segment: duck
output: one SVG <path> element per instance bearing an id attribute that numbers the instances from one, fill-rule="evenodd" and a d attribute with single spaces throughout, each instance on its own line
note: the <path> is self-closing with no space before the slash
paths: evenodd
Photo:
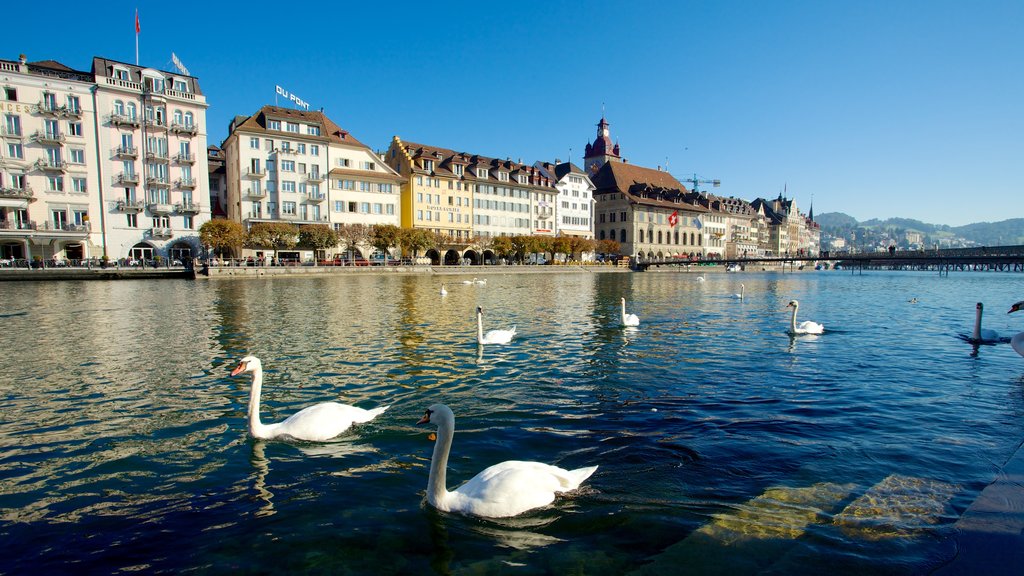
<path id="1" fill-rule="evenodd" d="M 800 334 L 822 334 L 824 331 L 824 325 L 811 321 L 807 321 L 801 322 L 798 326 L 796 319 L 799 303 L 797 300 L 792 300 L 786 305 L 793 309 L 790 323 L 789 334 L 793 335 Z"/>
<path id="2" fill-rule="evenodd" d="M 433 424 L 437 426 L 437 438 L 432 454 L 426 496 L 427 503 L 441 511 L 488 518 L 508 518 L 551 504 L 558 494 L 575 490 L 597 470 L 598 465 L 570 470 L 543 463 L 530 461 L 507 461 L 488 467 L 454 490 L 448 491 L 446 485 L 446 470 L 454 433 L 454 415 L 451 409 L 442 403 L 429 406 L 417 424 Z"/>
<path id="3" fill-rule="evenodd" d="M 353 424 L 369 422 L 387 410 L 390 406 L 383 406 L 369 410 L 335 402 L 326 402 L 304 408 L 280 423 L 263 424 L 260 419 L 259 412 L 263 373 L 261 360 L 255 356 L 250 355 L 241 359 L 237 366 L 231 373 L 232 377 L 245 373 L 252 374 L 250 399 L 248 409 L 249 433 L 253 438 L 267 440 L 284 437 L 305 441 L 320 442 L 332 439 L 349 429 Z"/>
<path id="4" fill-rule="evenodd" d="M 640 321 L 637 315 L 633 314 L 626 314 L 626 305 L 624 297 L 621 300 L 621 322 L 623 326 L 628 327 L 632 327 L 639 326 Z"/>
<path id="5" fill-rule="evenodd" d="M 1011 337 L 1010 343 L 1012 348 L 1020 355 L 1024 357 L 1024 332 L 1020 332 Z M 1013 304 L 1007 313 L 1010 314 L 1024 309 L 1024 300 L 1022 300 Z"/>
<path id="6" fill-rule="evenodd" d="M 517 326 L 513 326 L 510 330 L 498 329 L 488 331 L 485 335 L 483 331 L 483 322 L 482 324 L 483 311 L 483 307 L 477 307 L 477 339 L 479 344 L 507 344 L 512 340 L 516 333 Z"/>

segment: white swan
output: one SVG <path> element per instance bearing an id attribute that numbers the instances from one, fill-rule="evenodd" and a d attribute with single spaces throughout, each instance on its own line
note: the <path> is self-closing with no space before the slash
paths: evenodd
<path id="1" fill-rule="evenodd" d="M 743 298 L 744 300 L 745 286 L 741 282 L 740 289 L 741 287 L 740 292 L 732 295 L 733 298 L 742 300 Z"/>
<path id="2" fill-rule="evenodd" d="M 256 356 L 245 356 L 231 373 L 231 377 L 247 371 L 252 374 L 251 395 L 248 410 L 250 436 L 260 439 L 270 439 L 286 436 L 299 440 L 316 441 L 324 441 L 335 437 L 350 428 L 352 424 L 368 422 L 386 410 L 389 406 L 380 407 L 370 410 L 333 402 L 320 403 L 306 408 L 294 414 L 282 422 L 273 424 L 264 424 L 260 422 L 259 411 L 263 374 L 261 362 Z"/>
<path id="3" fill-rule="evenodd" d="M 989 329 L 982 329 L 981 327 L 983 311 L 983 303 L 979 302 L 976 305 L 976 317 L 974 327 L 970 341 L 974 343 L 991 342 L 995 342 L 999 341 L 999 336 L 996 331 Z"/>
<path id="4" fill-rule="evenodd" d="M 634 314 L 626 314 L 626 308 L 625 299 L 621 297 L 621 321 L 622 325 L 628 327 L 632 327 L 639 326 L 640 322 L 638 316 Z"/>
<path id="5" fill-rule="evenodd" d="M 452 410 L 442 404 L 434 404 L 429 407 L 418 424 L 432 423 L 437 426 L 437 438 L 432 455 L 426 497 L 428 503 L 439 510 L 492 518 L 499 518 L 515 516 L 529 510 L 547 505 L 554 501 L 556 493 L 574 490 L 597 470 L 597 466 L 568 470 L 538 462 L 520 461 L 507 461 L 488 467 L 450 493 L 446 487 L 446 469 L 454 432 L 454 416 Z"/>
<path id="6" fill-rule="evenodd" d="M 463 280 L 461 283 L 465 285 L 469 285 L 474 284 L 475 280 L 475 278 L 472 280 Z"/>
<path id="7" fill-rule="evenodd" d="M 696 278 L 696 282 L 697 281 L 702 283 L 705 282 L 705 278 L 704 274 L 702 274 Z"/>
<path id="8" fill-rule="evenodd" d="M 474 277 L 473 283 L 481 285 L 486 284 L 487 280 L 485 279 L 479 280 L 475 278 Z"/>
<path id="9" fill-rule="evenodd" d="M 1024 356 L 1024 331 L 1013 336 L 1010 342 L 1011 346 L 1016 352 L 1022 356 Z M 1007 314 L 1015 312 L 1024 309 L 1024 299 L 1012 305 Z"/>
<path id="10" fill-rule="evenodd" d="M 824 325 L 811 321 L 807 321 L 801 322 L 798 326 L 796 319 L 799 303 L 797 300 L 792 300 L 786 305 L 793 308 L 789 331 L 790 334 L 822 334 L 824 331 Z"/>
<path id="11" fill-rule="evenodd" d="M 486 335 L 483 331 L 482 316 L 483 318 L 483 311 L 482 307 L 477 307 L 477 339 L 479 344 L 505 344 L 510 342 L 516 333 L 516 325 L 510 330 L 503 330 L 499 329 L 487 331 Z"/>
<path id="12" fill-rule="evenodd" d="M 441 285 L 440 294 L 442 296 L 446 296 L 448 293 L 444 284 Z"/>

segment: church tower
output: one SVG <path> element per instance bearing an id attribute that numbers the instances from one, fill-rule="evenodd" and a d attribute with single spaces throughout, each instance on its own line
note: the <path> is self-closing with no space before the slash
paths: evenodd
<path id="1" fill-rule="evenodd" d="M 584 156 L 584 169 L 589 176 L 593 176 L 604 164 L 610 161 L 621 161 L 620 152 L 618 144 L 613 144 L 610 137 L 609 124 L 603 116 L 597 126 L 597 136 L 594 142 L 586 144 Z"/>

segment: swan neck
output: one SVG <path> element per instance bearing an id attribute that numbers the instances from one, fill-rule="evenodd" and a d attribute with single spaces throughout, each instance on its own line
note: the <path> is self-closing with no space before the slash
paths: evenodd
<path id="1" fill-rule="evenodd" d="M 621 302 L 621 314 L 622 322 L 625 323 L 626 317 L 626 311 L 625 304 L 624 300 L 622 301 Z"/>
<path id="2" fill-rule="evenodd" d="M 791 332 L 796 333 L 796 319 L 798 306 L 794 304 L 793 309 L 791 316 Z"/>
<path id="3" fill-rule="evenodd" d="M 264 427 L 260 420 L 259 414 L 263 373 L 261 368 L 257 368 L 253 373 L 251 384 L 251 392 L 248 410 L 249 426 L 249 430 L 251 435 L 257 438 L 261 438 Z"/>
<path id="4" fill-rule="evenodd" d="M 483 343 L 484 341 L 483 337 L 482 316 L 482 312 L 477 312 L 477 333 L 478 343 Z"/>
<path id="5" fill-rule="evenodd" d="M 448 492 L 446 488 L 446 469 L 454 432 L 454 422 L 442 420 L 438 425 L 436 442 L 433 451 L 428 481 L 427 498 L 429 503 L 438 508 L 443 508 L 438 504 L 447 498 Z"/>
<path id="6" fill-rule="evenodd" d="M 972 336 L 972 339 L 977 340 L 981 340 L 981 333 L 982 311 L 980 308 L 976 308 L 976 318 Z"/>

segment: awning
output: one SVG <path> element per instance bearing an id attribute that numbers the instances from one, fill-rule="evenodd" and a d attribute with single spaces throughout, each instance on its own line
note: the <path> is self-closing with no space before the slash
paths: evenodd
<path id="1" fill-rule="evenodd" d="M 27 208 L 29 203 L 27 199 L 7 198 L 0 198 L 0 207 Z"/>

